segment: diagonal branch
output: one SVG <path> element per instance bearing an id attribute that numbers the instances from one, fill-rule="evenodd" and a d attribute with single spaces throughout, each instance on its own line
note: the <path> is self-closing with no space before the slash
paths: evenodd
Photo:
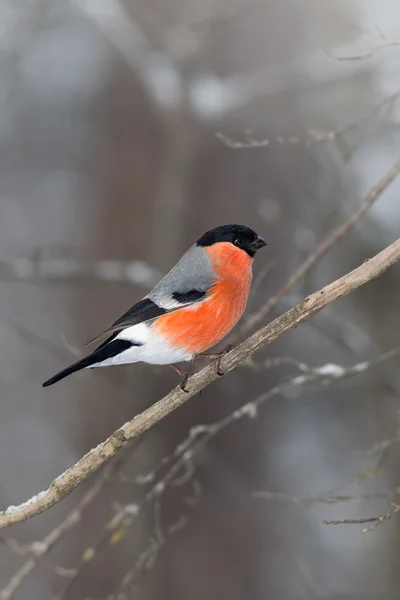
<path id="1" fill-rule="evenodd" d="M 133 439 L 141 435 L 211 383 L 219 378 L 214 364 L 210 364 L 189 379 L 189 392 L 183 391 L 179 386 L 149 408 L 137 415 L 118 429 L 107 439 L 89 452 L 73 466 L 54 480 L 47 489 L 18 506 L 11 506 L 0 513 L 0 528 L 24 521 L 52 507 L 68 494 L 84 480 L 114 456 Z M 249 357 L 287 332 L 295 328 L 332 302 L 346 295 L 382 274 L 395 262 L 400 259 L 400 238 L 389 246 L 354 270 L 309 296 L 300 303 L 255 333 L 220 360 L 220 368 L 226 373 L 232 370 Z"/>
<path id="2" fill-rule="evenodd" d="M 277 306 L 282 299 L 311 269 L 340 239 L 344 237 L 347 233 L 367 211 L 397 177 L 400 173 L 400 161 L 398 161 L 393 166 L 369 192 L 362 203 L 354 213 L 340 225 L 330 233 L 304 261 L 276 294 L 272 297 L 254 314 L 247 319 L 241 329 L 241 333 L 247 333 L 266 317 L 273 308 Z"/>
<path id="3" fill-rule="evenodd" d="M 66 516 L 42 541 L 35 542 L 25 549 L 31 554 L 11 578 L 4 588 L 0 592 L 0 600 L 11 600 L 17 590 L 27 577 L 34 569 L 41 559 L 45 557 L 57 543 L 61 539 L 74 527 L 81 521 L 84 512 L 93 502 L 103 489 L 105 485 L 109 480 L 111 475 L 120 467 L 120 462 L 109 464 L 92 486 L 83 496 L 76 506 Z"/>

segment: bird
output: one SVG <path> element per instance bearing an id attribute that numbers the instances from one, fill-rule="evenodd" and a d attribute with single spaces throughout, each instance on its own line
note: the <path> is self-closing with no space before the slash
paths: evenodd
<path id="1" fill-rule="evenodd" d="M 145 297 L 134 305 L 109 327 L 87 344 L 106 338 L 93 352 L 62 370 L 43 383 L 43 387 L 49 386 L 82 369 L 143 362 L 156 365 L 169 365 L 186 381 L 188 376 L 176 363 L 190 361 L 197 357 L 220 358 L 229 348 L 222 353 L 206 354 L 207 350 L 219 343 L 235 326 L 245 311 L 251 285 L 253 260 L 257 251 L 267 245 L 263 238 L 246 226 L 233 224 L 216 227 L 203 234 Z"/>

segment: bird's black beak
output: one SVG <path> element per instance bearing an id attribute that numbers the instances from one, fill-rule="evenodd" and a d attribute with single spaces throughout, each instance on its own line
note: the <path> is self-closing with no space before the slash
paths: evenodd
<path id="1" fill-rule="evenodd" d="M 264 241 L 262 237 L 258 236 L 256 240 L 250 243 L 250 250 L 255 252 L 265 246 L 266 246 L 266 242 Z"/>

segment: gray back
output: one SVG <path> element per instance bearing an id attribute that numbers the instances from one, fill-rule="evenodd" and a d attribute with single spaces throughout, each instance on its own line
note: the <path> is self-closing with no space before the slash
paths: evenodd
<path id="1" fill-rule="evenodd" d="M 195 290 L 202 292 L 207 292 L 215 281 L 215 274 L 208 256 L 203 248 L 194 245 L 188 250 L 171 270 L 160 281 L 147 296 L 147 297 L 161 305 L 170 304 L 174 292 L 183 294 Z"/>

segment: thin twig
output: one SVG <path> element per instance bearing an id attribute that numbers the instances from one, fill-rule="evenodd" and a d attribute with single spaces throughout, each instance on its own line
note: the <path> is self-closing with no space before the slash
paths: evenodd
<path id="1" fill-rule="evenodd" d="M 267 138 L 256 139 L 249 134 L 246 134 L 246 141 L 236 140 L 218 131 L 214 136 L 218 139 L 227 147 L 235 150 L 244 149 L 250 149 L 263 148 L 269 146 L 271 142 L 271 140 Z M 272 141 L 278 140 L 280 138 L 274 138 Z M 295 138 L 300 142 L 300 138 Z"/>
<path id="2" fill-rule="evenodd" d="M 374 523 L 374 524 L 362 530 L 362 533 L 366 533 L 371 531 L 394 516 L 394 515 L 400 511 L 400 506 L 396 504 L 391 503 L 393 510 L 389 512 L 373 517 L 351 519 L 329 520 L 325 520 L 322 522 L 326 525 L 358 524 Z"/>
<path id="3" fill-rule="evenodd" d="M 215 136 L 218 139 L 228 148 L 235 150 L 257 149 L 264 148 L 273 144 L 286 145 L 293 145 L 302 144 L 308 148 L 328 142 L 334 141 L 362 125 L 369 120 L 384 107 L 397 99 L 399 95 L 398 90 L 395 93 L 385 98 L 370 110 L 361 116 L 351 120 L 343 126 L 337 129 L 323 130 L 312 128 L 308 129 L 302 136 L 297 136 L 291 135 L 286 137 L 281 135 L 268 138 L 264 137 L 255 137 L 252 131 L 248 130 L 244 131 L 244 139 L 235 139 L 221 132 L 217 132 Z"/>
<path id="4" fill-rule="evenodd" d="M 330 59 L 341 62 L 346 61 L 355 61 L 364 60 L 372 57 L 378 52 L 385 49 L 390 48 L 396 47 L 400 46 L 400 40 L 396 39 L 388 39 L 384 32 L 376 25 L 374 29 L 378 33 L 381 43 L 375 46 L 371 49 L 367 51 L 358 54 L 337 56 L 328 51 L 324 50 L 324 52 Z"/>
<path id="5" fill-rule="evenodd" d="M 393 41 L 384 43 L 377 46 L 369 50 L 362 53 L 351 55 L 346 55 L 340 56 L 334 55 L 328 51 L 324 51 L 324 54 L 329 58 L 335 61 L 341 62 L 354 61 L 365 60 L 371 58 L 378 52 L 385 49 L 390 48 L 396 47 L 400 46 L 400 40 L 395 40 Z"/>
<path id="6" fill-rule="evenodd" d="M 306 259 L 299 267 L 278 292 L 265 303 L 255 314 L 250 316 L 244 323 L 241 329 L 241 334 L 246 334 L 265 318 L 274 307 L 278 305 L 281 300 L 311 269 L 337 242 L 345 236 L 348 232 L 369 209 L 372 205 L 398 176 L 400 172 L 400 161 L 398 161 L 370 191 L 358 209 L 338 227 L 332 231 Z"/>
<path id="7" fill-rule="evenodd" d="M 89 452 L 73 466 L 55 479 L 47 489 L 18 506 L 11 506 L 0 513 L 0 527 L 5 527 L 28 519 L 52 507 L 68 494 L 78 485 L 114 456 L 133 439 L 141 435 L 211 383 L 219 379 L 215 364 L 211 364 L 190 377 L 188 391 L 185 391 L 179 386 L 149 408 L 136 416 L 114 432 L 110 437 Z M 273 342 L 284 334 L 298 326 L 332 302 L 346 295 L 380 275 L 400 258 L 400 238 L 371 259 L 365 261 L 361 266 L 309 296 L 303 301 L 251 336 L 220 360 L 220 367 L 224 373 L 231 371 L 253 354 Z"/>
<path id="8" fill-rule="evenodd" d="M 306 504 L 323 503 L 330 504 L 366 500 L 387 498 L 388 494 L 379 493 L 375 494 L 353 495 L 321 495 L 308 497 L 306 496 L 297 496 L 285 493 L 260 490 L 253 492 L 253 496 L 258 499 L 273 501 L 277 501 L 296 504 Z"/>

